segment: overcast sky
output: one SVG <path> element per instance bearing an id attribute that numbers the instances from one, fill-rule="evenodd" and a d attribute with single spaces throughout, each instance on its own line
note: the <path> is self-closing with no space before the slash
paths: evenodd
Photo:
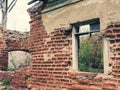
<path id="1" fill-rule="evenodd" d="M 7 28 L 11 30 L 24 31 L 29 31 L 30 30 L 29 26 L 29 22 L 30 20 L 29 15 L 26 10 L 27 10 L 28 7 L 31 7 L 26 4 L 31 0 L 17 0 L 17 2 L 15 6 L 12 10 L 12 11 L 8 13 L 8 17 Z M 13 0 L 9 0 L 7 1 L 11 1 Z"/>

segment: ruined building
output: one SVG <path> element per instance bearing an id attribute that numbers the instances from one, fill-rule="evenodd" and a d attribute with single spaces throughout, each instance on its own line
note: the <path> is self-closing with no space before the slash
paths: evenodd
<path id="1" fill-rule="evenodd" d="M 22 87 L 26 87 L 32 90 L 119 90 L 120 88 L 120 47 L 119 49 L 120 43 L 120 0 L 48 0 L 47 4 L 45 5 L 43 0 L 42 1 L 36 2 L 35 5 L 28 9 L 28 14 L 29 12 L 31 20 L 30 23 L 30 36 L 27 40 L 30 42 L 25 45 L 24 49 L 30 51 L 31 55 L 31 63 L 29 68 L 25 70 L 29 72 L 25 73 L 24 72 L 24 67 L 21 72 L 19 71 L 14 74 L 14 81 L 12 78 L 12 84 L 18 88 Z M 81 49 L 82 43 L 84 47 L 87 43 L 88 47 L 92 43 L 92 49 L 87 48 L 85 53 L 82 47 Z M 84 60 L 81 60 L 81 56 L 84 55 Z M 4 44 L 4 50 L 6 50 L 6 46 Z M 88 52 L 93 52 L 88 56 Z M 95 51 L 99 51 L 103 53 L 94 52 Z M 16 79 L 18 82 L 15 82 Z M 96 36 L 98 37 L 96 40 Z M 22 83 L 18 83 L 19 81 Z M 86 44 L 83 43 L 86 42 Z"/>
<path id="2" fill-rule="evenodd" d="M 12 68 L 14 69 L 15 67 L 13 66 L 11 62 L 13 61 L 15 64 L 18 64 L 19 65 L 16 65 L 16 68 L 16 69 L 18 68 L 20 63 L 22 63 L 25 61 L 21 61 L 25 59 L 27 53 L 28 55 L 31 56 L 28 54 L 29 52 L 29 50 L 27 46 L 28 46 L 28 41 L 29 41 L 28 39 L 29 35 L 30 37 L 29 32 L 21 32 L 9 30 L 5 29 L 7 30 L 3 30 L 3 28 L 4 27 L 0 26 L 0 30 L 1 36 L 0 34 L 1 40 L 1 45 L 0 43 L 1 47 L 0 46 L 1 50 L 0 48 L 1 52 L 1 56 L 0 59 L 1 57 L 0 62 L 1 60 L 0 67 L 1 67 L 0 70 L 7 70 L 8 68 Z M 19 56 L 22 55 L 24 56 Z"/>
<path id="3" fill-rule="evenodd" d="M 31 32 L 31 58 L 32 56 L 31 63 L 31 78 L 28 85 L 29 88 L 39 90 L 60 90 L 64 89 L 69 90 L 109 90 L 111 89 L 115 90 L 120 89 L 119 84 L 119 38 L 120 24 L 115 22 L 120 22 L 120 0 L 65 0 L 67 1 L 60 0 L 59 2 L 54 0 L 54 3 L 50 3 L 49 0 L 45 8 L 40 12 L 42 6 L 40 4 L 39 8 L 32 9 L 34 8 L 34 6 L 30 9 L 28 9 L 31 19 L 30 23 L 31 29 L 30 34 Z M 104 72 L 102 73 L 82 72 L 78 71 L 78 42 L 77 37 L 83 34 L 93 33 L 105 31 L 106 30 L 107 30 L 112 33 L 113 37 L 108 37 L 111 35 L 101 35 L 102 40 L 103 44 L 103 54 Z M 90 31 L 86 31 L 80 32 L 80 26 L 84 26 L 82 25 L 89 25 L 90 27 Z M 117 49 L 115 53 L 115 57 L 111 52 L 110 47 L 113 48 L 114 44 L 116 44 L 114 48 Z"/>

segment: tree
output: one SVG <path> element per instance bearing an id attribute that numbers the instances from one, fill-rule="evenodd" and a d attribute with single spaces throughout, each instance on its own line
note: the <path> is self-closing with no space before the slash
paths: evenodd
<path id="1" fill-rule="evenodd" d="M 8 4 L 9 0 L 0 0 L 0 8 L 2 12 L 2 25 L 4 29 L 6 29 L 7 23 L 7 16 L 8 12 L 10 12 L 13 8 L 15 5 L 17 1 L 18 0 L 12 0 L 8 6 Z M 27 4 L 29 5 L 38 1 L 43 1 L 44 3 L 43 7 L 44 6 L 45 6 L 48 1 L 49 0 L 32 0 Z"/>
<path id="2" fill-rule="evenodd" d="M 15 5 L 17 1 L 18 0 L 12 0 L 8 6 L 8 0 L 0 0 L 0 8 L 2 12 L 2 25 L 4 29 L 6 29 L 7 21 L 7 16 L 8 12 L 10 12 L 13 8 Z"/>

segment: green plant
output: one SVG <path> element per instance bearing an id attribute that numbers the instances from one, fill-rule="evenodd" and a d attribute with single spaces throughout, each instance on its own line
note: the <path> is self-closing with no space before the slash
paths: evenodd
<path id="1" fill-rule="evenodd" d="M 79 66 L 79 70 L 81 71 L 90 72 L 98 73 L 99 71 L 100 73 L 103 72 L 103 49 L 102 45 L 103 47 L 102 43 L 102 39 L 101 41 L 98 36 L 95 36 L 91 37 L 87 37 L 82 40 L 81 39 L 79 54 L 79 64 L 78 62 Z"/>
<path id="2" fill-rule="evenodd" d="M 92 45 L 91 46 L 90 42 L 81 42 L 80 46 L 79 55 L 79 70 L 81 71 L 85 71 L 89 72 L 90 71 L 91 63 L 89 62 L 91 50 L 92 48 L 91 49 Z"/>
<path id="3" fill-rule="evenodd" d="M 2 83 L 2 85 L 6 86 L 10 85 L 9 81 L 7 80 L 3 80 Z"/>
<path id="4" fill-rule="evenodd" d="M 2 83 L 3 86 L 6 86 L 1 90 L 13 90 L 10 86 L 10 82 L 7 80 L 3 80 Z"/>

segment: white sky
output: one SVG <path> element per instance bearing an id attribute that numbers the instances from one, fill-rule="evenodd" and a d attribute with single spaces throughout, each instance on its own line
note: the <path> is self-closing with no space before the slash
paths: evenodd
<path id="1" fill-rule="evenodd" d="M 29 15 L 26 10 L 29 8 L 27 7 L 31 7 L 26 4 L 31 0 L 17 0 L 17 2 L 15 6 L 12 10 L 12 11 L 8 13 L 8 14 L 7 29 L 19 31 L 30 31 L 29 21 L 30 21 Z M 9 0 L 7 1 L 11 1 L 13 0 Z M 0 18 L 1 20 L 1 16 L 0 14 Z"/>

